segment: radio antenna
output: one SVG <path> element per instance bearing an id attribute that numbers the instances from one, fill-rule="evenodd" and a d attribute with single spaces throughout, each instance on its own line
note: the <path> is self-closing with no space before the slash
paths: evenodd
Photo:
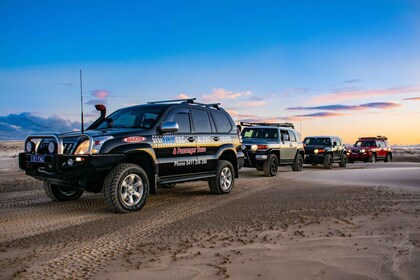
<path id="1" fill-rule="evenodd" d="M 80 68 L 80 90 L 81 106 L 81 130 L 83 134 L 84 132 L 84 121 L 83 104 L 83 96 L 82 79 L 82 71 Z"/>

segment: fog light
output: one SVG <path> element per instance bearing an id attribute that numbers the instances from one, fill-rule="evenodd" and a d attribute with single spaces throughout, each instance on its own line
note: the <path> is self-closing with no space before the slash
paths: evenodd
<path id="1" fill-rule="evenodd" d="M 35 146 L 35 145 L 32 141 L 28 141 L 26 144 L 26 148 L 25 146 L 27 152 L 29 153 L 33 152 L 33 150 Z"/>
<path id="2" fill-rule="evenodd" d="M 75 158 L 76 162 L 81 162 L 82 160 L 82 158 L 81 157 L 77 157 Z"/>
<path id="3" fill-rule="evenodd" d="M 71 158 L 70 157 L 67 161 L 67 164 L 70 166 L 72 166 L 74 163 L 73 159 Z"/>
<path id="4" fill-rule="evenodd" d="M 48 150 L 50 154 L 53 154 L 55 151 L 55 142 L 51 142 L 53 141 L 49 142 L 48 146 Z"/>

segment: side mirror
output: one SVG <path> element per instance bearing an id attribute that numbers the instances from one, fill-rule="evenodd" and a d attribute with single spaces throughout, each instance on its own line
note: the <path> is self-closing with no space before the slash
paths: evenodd
<path id="1" fill-rule="evenodd" d="M 161 133 L 173 133 L 178 131 L 179 130 L 179 126 L 177 122 L 164 122 L 159 129 Z"/>

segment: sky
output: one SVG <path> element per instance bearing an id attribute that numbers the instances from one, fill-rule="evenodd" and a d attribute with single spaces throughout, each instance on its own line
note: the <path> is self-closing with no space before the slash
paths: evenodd
<path id="1" fill-rule="evenodd" d="M 0 139 L 22 139 L 29 133 L 45 131 L 66 131 L 80 128 L 80 100 L 79 69 L 83 70 L 83 93 L 86 122 L 92 122 L 98 115 L 93 105 L 97 103 L 106 104 L 109 113 L 119 108 L 155 100 L 195 97 L 202 102 L 220 102 L 235 120 L 293 122 L 303 137 L 313 135 L 339 135 L 348 143 L 354 143 L 359 136 L 387 135 L 393 145 L 420 144 L 420 0 L 288 1 L 88 1 L 40 1 L 0 0 Z"/>

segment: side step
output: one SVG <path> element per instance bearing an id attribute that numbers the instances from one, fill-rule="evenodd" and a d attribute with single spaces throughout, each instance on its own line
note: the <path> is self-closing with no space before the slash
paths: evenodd
<path id="1" fill-rule="evenodd" d="M 213 172 L 207 172 L 203 173 L 199 173 L 187 175 L 167 176 L 160 177 L 158 180 L 158 184 L 181 183 L 180 182 L 194 181 L 206 179 L 216 177 L 216 174 Z"/>

